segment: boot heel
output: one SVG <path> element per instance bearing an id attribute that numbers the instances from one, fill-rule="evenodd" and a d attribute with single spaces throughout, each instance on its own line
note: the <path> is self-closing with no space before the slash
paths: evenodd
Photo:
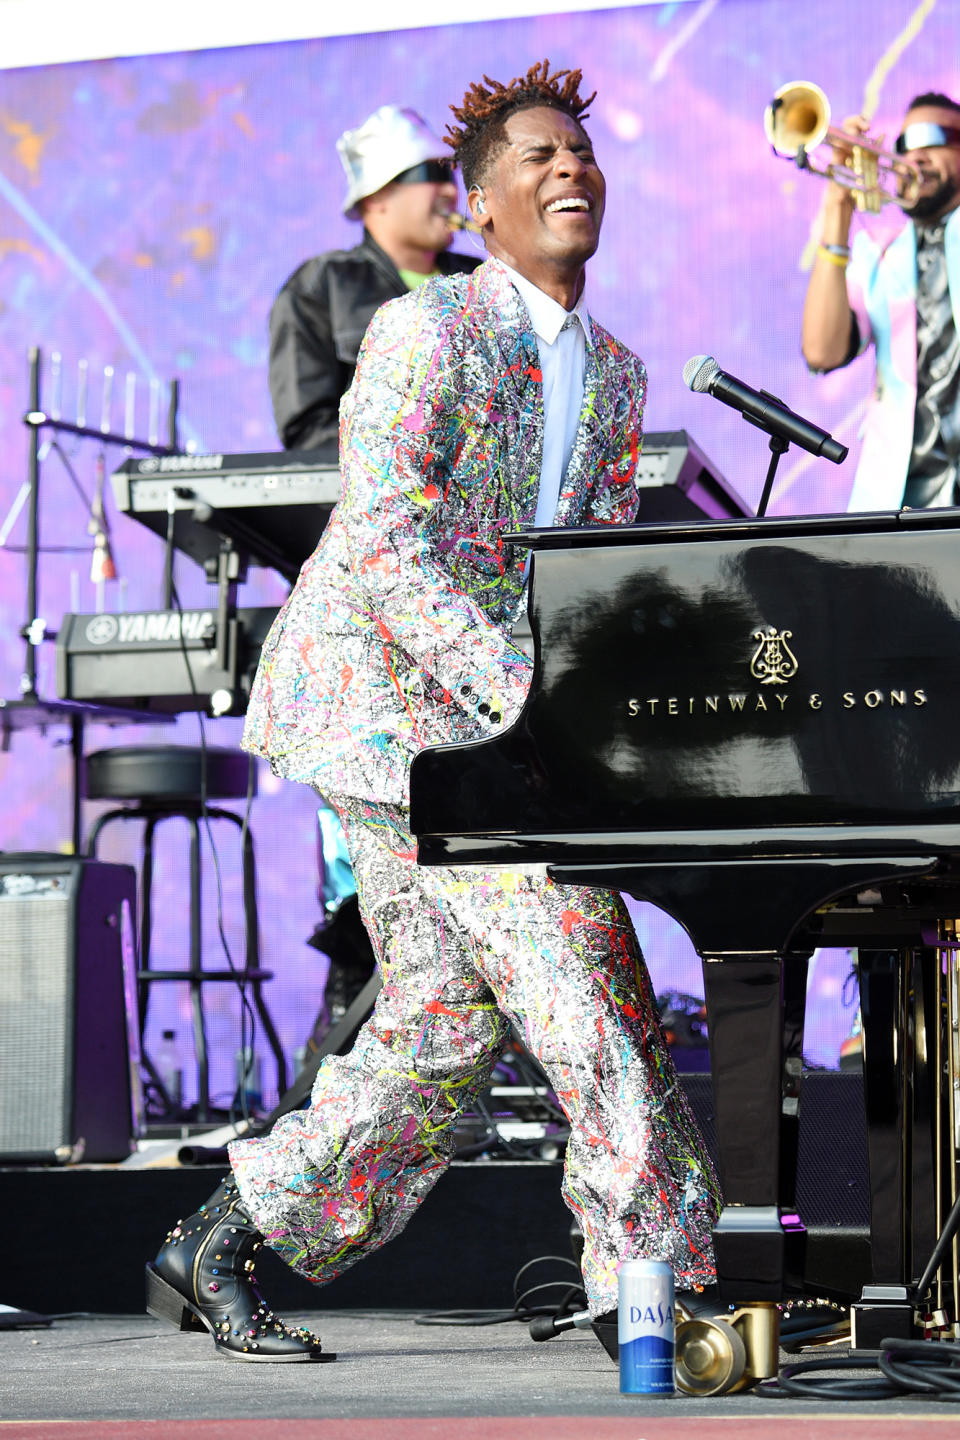
<path id="1" fill-rule="evenodd" d="M 181 1331 L 200 1330 L 204 1331 L 208 1328 L 189 1304 L 170 1284 L 163 1279 L 152 1264 L 147 1264 L 146 1269 L 146 1309 L 147 1313 L 171 1323 Z"/>

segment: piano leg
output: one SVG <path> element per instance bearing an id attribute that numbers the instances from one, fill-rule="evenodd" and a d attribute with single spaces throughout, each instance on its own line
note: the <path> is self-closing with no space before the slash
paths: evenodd
<path id="1" fill-rule="evenodd" d="M 703 958 L 720 1177 L 726 1202 L 713 1231 L 720 1304 L 737 1306 L 733 1314 L 721 1314 L 678 1330 L 678 1370 L 693 1371 L 681 1388 L 697 1393 L 727 1393 L 777 1374 L 779 1353 L 779 1302 L 783 1297 L 787 1235 L 780 1208 L 784 1198 L 795 1209 L 796 1141 L 806 964 L 801 957 L 796 975 L 790 975 L 786 1009 L 790 1022 L 786 1045 L 784 1034 L 785 1002 L 781 961 L 776 955 Z M 725 1354 L 722 1339 L 725 1327 L 735 1329 L 747 1357 L 739 1379 L 709 1388 L 713 1372 L 700 1355 L 711 1347 Z M 782 1129 L 781 1086 L 787 1099 L 790 1122 Z M 792 1215 L 785 1224 L 802 1236 L 798 1220 Z"/>
<path id="2" fill-rule="evenodd" d="M 806 1254 L 806 1232 L 797 1213 L 797 1192 L 804 1032 L 809 955 L 792 955 L 782 969 L 783 1005 L 783 1036 L 780 1121 L 779 1204 L 785 1243 L 785 1280 L 787 1290 L 803 1291 Z"/>
<path id="3" fill-rule="evenodd" d="M 910 959 L 897 951 L 859 951 L 860 997 L 863 1027 L 864 1097 L 866 1115 L 870 1197 L 872 1278 L 877 1285 L 902 1283 L 904 1275 L 905 1195 L 904 1153 L 906 1144 L 904 1102 L 906 1084 L 903 1041 L 906 1031 L 906 966 Z"/>
<path id="4" fill-rule="evenodd" d="M 915 950 L 910 958 L 908 1004 L 908 1036 L 910 1155 L 906 1280 L 918 1280 L 932 1252 L 945 1219 L 942 1204 L 944 1176 L 941 1162 L 946 1116 L 941 1112 L 947 1086 L 941 1084 L 941 1055 L 942 1029 L 940 957 L 936 949 Z"/>
<path id="5" fill-rule="evenodd" d="M 943 1024 L 939 951 L 931 949 L 902 951 L 860 951 L 859 959 L 870 1198 L 872 1280 L 852 1309 L 853 1342 L 858 1348 L 875 1349 L 884 1338 L 909 1338 L 915 1333 L 912 1288 L 933 1249 L 939 1229 L 945 1150 L 952 1150 L 941 1088 Z"/>
<path id="6" fill-rule="evenodd" d="M 785 1260 L 783 1228 L 780 1221 L 781 1095 L 783 1012 L 781 961 L 777 956 L 761 955 L 753 957 L 704 957 L 704 975 L 720 1175 L 725 1204 L 713 1232 L 720 1298 L 725 1303 L 778 1301 L 782 1298 Z"/>

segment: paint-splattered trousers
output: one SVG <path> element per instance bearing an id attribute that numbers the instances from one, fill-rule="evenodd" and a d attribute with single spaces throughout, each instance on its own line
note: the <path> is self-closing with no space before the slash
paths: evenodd
<path id="1" fill-rule="evenodd" d="M 582 1227 L 584 1281 L 592 1314 L 604 1313 L 616 1304 L 618 1266 L 627 1258 L 648 1257 L 671 1263 L 679 1287 L 708 1283 L 715 1277 L 709 1232 L 719 1204 L 719 1188 L 663 1039 L 644 962 L 621 898 L 606 891 L 555 885 L 538 873 L 418 867 L 406 810 L 328 795 L 344 825 L 364 917 L 382 970 L 383 989 L 350 1054 L 323 1061 L 307 1108 L 284 1115 L 265 1138 L 233 1143 L 229 1153 L 243 1198 L 270 1246 L 304 1276 L 323 1284 L 399 1233 L 450 1162 L 457 1120 L 484 1086 L 513 1023 L 530 1052 L 542 1065 L 570 1124 L 563 1197 Z"/>

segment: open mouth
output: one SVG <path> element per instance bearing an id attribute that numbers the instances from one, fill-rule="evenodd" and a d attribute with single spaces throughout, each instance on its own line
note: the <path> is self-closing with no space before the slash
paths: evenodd
<path id="1" fill-rule="evenodd" d="M 578 195 L 562 196 L 551 202 L 545 208 L 547 214 L 577 213 L 590 213 L 593 208 L 593 200 L 589 197 Z"/>

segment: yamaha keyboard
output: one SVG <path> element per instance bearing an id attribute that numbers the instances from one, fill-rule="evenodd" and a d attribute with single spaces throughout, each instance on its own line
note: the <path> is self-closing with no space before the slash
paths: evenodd
<path id="1" fill-rule="evenodd" d="M 173 512 L 172 544 L 213 573 L 222 536 L 256 564 L 273 568 L 292 582 L 317 543 L 341 490 L 335 445 L 320 450 L 238 455 L 182 455 L 129 459 L 111 476 L 117 507 L 166 540 L 169 510 Z M 745 515 L 744 502 L 685 431 L 680 431 L 647 434 L 635 475 L 639 496 L 638 518 L 643 522 L 680 521 L 706 516 L 717 518 Z"/>
<path id="2" fill-rule="evenodd" d="M 916 1314 L 945 1315 L 948 1328 L 960 1322 L 956 1246 L 942 1258 L 933 1290 L 915 1291 L 958 1192 L 957 1148 L 960 1103 L 960 510 L 941 510 L 638 527 L 530 531 L 510 538 L 532 551 L 530 616 L 536 659 L 528 701 L 513 724 L 483 741 L 424 750 L 413 760 L 410 817 L 423 865 L 541 865 L 559 882 L 610 887 L 656 904 L 685 926 L 703 960 L 720 1169 L 726 1203 L 713 1233 L 721 1298 L 747 1310 L 748 1377 L 777 1372 L 773 1305 L 803 1285 L 805 1238 L 795 1196 L 797 1131 L 802 1092 L 802 1022 L 807 960 L 816 945 L 859 946 L 873 1275 L 852 1308 L 856 1345 L 917 1334 Z"/>
<path id="3" fill-rule="evenodd" d="M 229 540 L 244 557 L 257 565 L 275 569 L 291 583 L 316 545 L 341 491 L 336 456 L 329 449 L 236 455 L 180 455 L 127 459 L 111 477 L 116 506 L 166 541 L 172 517 L 172 546 L 193 558 L 213 575 L 223 539 Z"/>
<path id="4" fill-rule="evenodd" d="M 120 613 L 66 614 L 56 639 L 56 690 L 59 698 L 169 715 L 191 711 L 205 711 L 214 715 L 237 714 L 244 712 L 264 639 L 277 612 L 275 607 L 241 607 L 227 619 L 222 653 L 218 653 L 217 613 L 215 609 L 164 610 Z"/>

